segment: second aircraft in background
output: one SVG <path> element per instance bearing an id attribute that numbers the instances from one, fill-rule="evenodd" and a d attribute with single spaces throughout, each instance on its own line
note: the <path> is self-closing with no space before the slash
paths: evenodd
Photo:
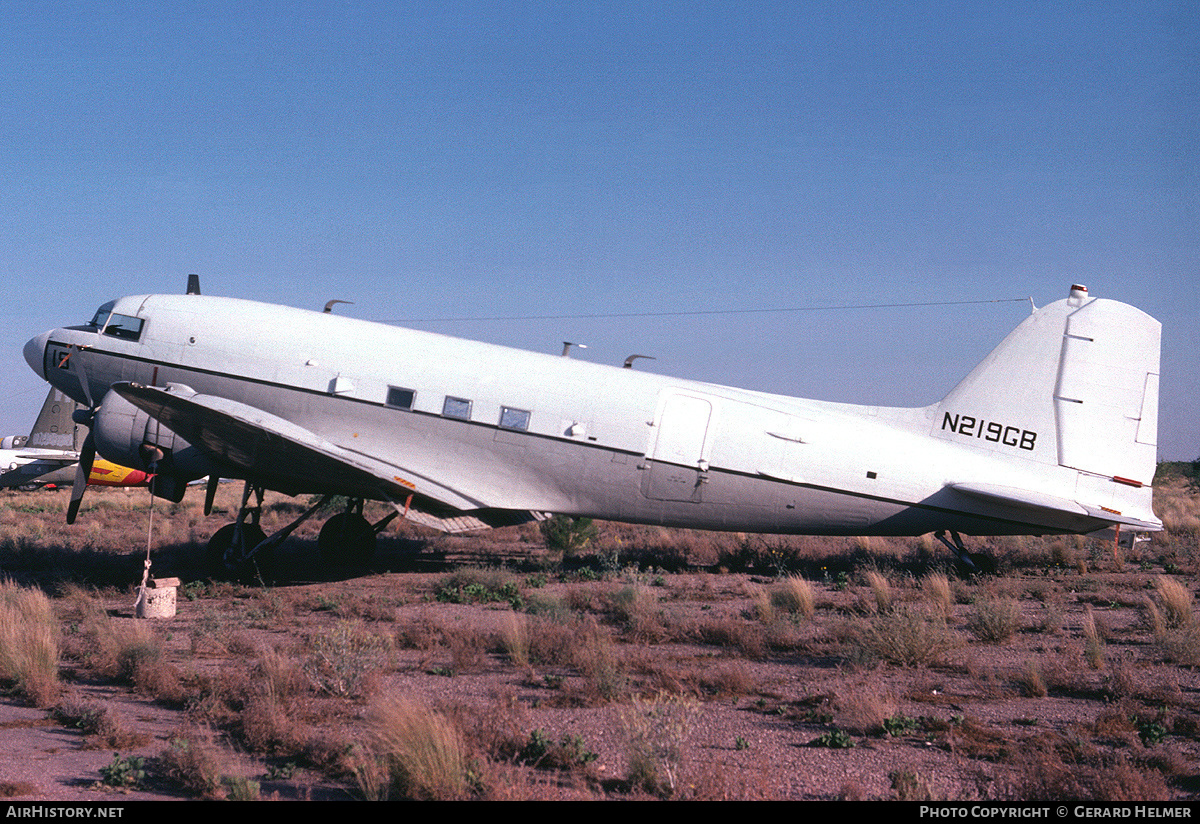
<path id="1" fill-rule="evenodd" d="M 48 486 L 70 486 L 73 482 L 87 430 L 72 419 L 78 404 L 58 390 L 51 388 L 29 436 L 6 436 L 0 444 L 0 488 L 36 489 Z M 92 464 L 87 480 L 88 485 L 131 487 L 146 486 L 152 476 L 146 472 L 121 466 L 98 457 Z"/>

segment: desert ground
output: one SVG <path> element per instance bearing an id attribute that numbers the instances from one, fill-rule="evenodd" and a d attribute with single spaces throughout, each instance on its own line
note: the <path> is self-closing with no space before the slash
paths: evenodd
<path id="1" fill-rule="evenodd" d="M 936 540 L 753 536 L 586 522 L 516 527 L 453 538 L 397 521 L 387 528 L 368 567 L 325 563 L 316 547 L 317 519 L 296 530 L 261 577 L 234 582 L 211 578 L 204 556 L 206 540 L 235 510 L 241 486 L 223 484 L 214 515 L 203 515 L 203 489 L 192 490 L 181 504 L 150 500 L 145 490 L 89 490 L 76 525 L 65 525 L 67 490 L 0 493 L 0 796 L 13 800 L 108 801 L 146 799 L 524 799 L 1154 801 L 1195 800 L 1200 790 L 1200 633 L 1193 602 L 1200 559 L 1200 494 L 1187 476 L 1166 471 L 1156 484 L 1156 508 L 1168 530 L 1132 546 L 1081 536 L 971 538 L 998 561 L 997 575 L 961 578 Z M 152 577 L 180 579 L 173 617 L 135 618 L 134 603 L 148 555 Z M 288 524 L 308 501 L 268 495 L 262 517 L 268 530 Z"/>

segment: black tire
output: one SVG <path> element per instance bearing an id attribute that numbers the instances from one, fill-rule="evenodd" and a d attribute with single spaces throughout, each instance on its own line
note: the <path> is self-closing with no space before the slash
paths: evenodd
<path id="1" fill-rule="evenodd" d="M 994 575 L 996 572 L 996 563 L 994 557 L 988 553 L 971 553 L 970 557 L 972 561 L 981 575 Z"/>
<path id="2" fill-rule="evenodd" d="M 251 580 L 264 575 L 273 564 L 273 548 L 257 553 L 250 560 L 242 557 L 244 553 L 264 540 L 266 536 L 261 528 L 253 524 L 244 524 L 241 529 L 245 545 L 240 553 L 227 554 L 233 543 L 236 528 L 236 524 L 231 523 L 219 529 L 211 538 L 206 549 L 206 555 L 210 572 L 214 578 L 225 580 Z"/>
<path id="3" fill-rule="evenodd" d="M 318 537 L 318 546 L 322 556 L 328 562 L 338 564 L 367 565 L 374 556 L 376 544 L 376 533 L 368 520 L 357 513 L 343 512 L 330 517 L 322 527 Z"/>

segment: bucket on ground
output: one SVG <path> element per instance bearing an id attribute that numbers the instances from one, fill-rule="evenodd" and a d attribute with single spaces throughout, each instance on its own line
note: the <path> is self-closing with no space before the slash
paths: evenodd
<path id="1" fill-rule="evenodd" d="M 170 618 L 176 616 L 176 599 L 177 589 L 180 584 L 180 579 L 175 577 L 158 579 L 150 578 L 141 590 L 135 606 L 135 615 L 140 618 Z"/>

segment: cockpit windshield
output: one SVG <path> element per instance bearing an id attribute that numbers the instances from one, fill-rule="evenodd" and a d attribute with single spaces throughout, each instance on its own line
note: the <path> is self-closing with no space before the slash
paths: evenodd
<path id="1" fill-rule="evenodd" d="M 106 324 L 116 301 L 109 301 L 97 309 L 92 319 L 88 325 L 102 330 Z"/>
<path id="2" fill-rule="evenodd" d="M 88 325 L 99 330 L 102 334 L 127 340 L 138 340 L 142 331 L 143 319 L 112 312 L 116 301 L 111 301 L 102 305 L 97 311 Z"/>

